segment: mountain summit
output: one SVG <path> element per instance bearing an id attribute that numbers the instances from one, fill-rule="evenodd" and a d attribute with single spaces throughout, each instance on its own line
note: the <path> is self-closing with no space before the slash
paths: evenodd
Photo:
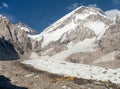
<path id="1" fill-rule="evenodd" d="M 26 33 L 26 34 L 30 35 L 34 35 L 38 33 L 26 24 L 22 22 L 20 22 L 15 25 L 20 29 L 25 31 Z"/>

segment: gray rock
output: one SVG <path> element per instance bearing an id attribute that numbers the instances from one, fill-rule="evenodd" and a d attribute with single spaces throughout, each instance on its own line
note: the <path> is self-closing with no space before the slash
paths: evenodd
<path id="1" fill-rule="evenodd" d="M 3 16 L 0 16 L 0 59 L 14 59 L 19 58 L 24 55 L 27 54 L 29 54 L 31 51 L 32 47 L 31 43 L 30 38 L 28 38 L 24 30 L 21 30 L 17 27 L 11 23 L 10 23 L 8 19 Z"/>

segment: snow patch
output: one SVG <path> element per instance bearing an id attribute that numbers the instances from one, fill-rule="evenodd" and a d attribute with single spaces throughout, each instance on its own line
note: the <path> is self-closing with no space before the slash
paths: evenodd
<path id="1" fill-rule="evenodd" d="M 77 19 L 83 20 L 90 16 L 91 15 L 97 15 L 97 13 L 90 11 L 88 13 L 80 14 L 76 14 L 75 18 L 76 16 L 76 20 Z"/>
<path id="2" fill-rule="evenodd" d="M 60 39 L 62 35 L 68 31 L 71 32 L 69 31 L 74 30 L 75 26 L 76 27 L 78 26 L 73 22 L 70 23 L 66 25 L 61 29 L 57 28 L 59 29 L 56 29 L 56 31 L 48 32 L 43 32 L 42 37 L 43 35 L 43 39 L 44 39 L 42 43 L 42 47 L 44 47 L 48 44 L 53 41 L 56 41 Z"/>
<path id="3" fill-rule="evenodd" d="M 30 29 L 29 29 L 25 27 L 20 27 L 20 29 L 26 31 L 26 32 L 30 32 Z M 18 25 L 18 27 L 19 27 L 19 26 Z"/>
<path id="4" fill-rule="evenodd" d="M 41 34 L 37 34 L 39 35 L 29 35 L 27 36 L 34 40 L 40 41 L 42 38 Z"/>
<path id="5" fill-rule="evenodd" d="M 98 37 L 97 36 L 98 41 L 104 34 L 106 30 L 106 27 L 108 26 L 104 25 L 106 24 L 100 21 L 88 21 L 88 22 L 83 25 L 87 27 L 92 30 L 93 30 Z"/>
<path id="6" fill-rule="evenodd" d="M 32 52 L 30 58 L 32 59 L 36 59 L 41 57 L 37 54 L 38 53 Z"/>

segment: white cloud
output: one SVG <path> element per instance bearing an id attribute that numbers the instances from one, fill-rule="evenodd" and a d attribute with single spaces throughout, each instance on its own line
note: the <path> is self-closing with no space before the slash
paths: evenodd
<path id="1" fill-rule="evenodd" d="M 97 7 L 97 4 L 90 4 L 87 6 L 92 7 Z"/>
<path id="2" fill-rule="evenodd" d="M 2 5 L 2 7 L 8 8 L 9 7 L 7 3 L 3 2 Z"/>
<path id="3" fill-rule="evenodd" d="M 105 11 L 105 14 L 111 18 L 115 19 L 114 18 L 117 16 L 115 15 L 119 15 L 120 17 L 120 11 L 117 9 L 113 9 L 111 10 Z"/>
<path id="4" fill-rule="evenodd" d="M 67 6 L 67 9 L 72 10 L 77 8 L 78 6 L 79 8 L 79 3 L 75 3 L 71 4 L 68 8 Z"/>
<path id="5" fill-rule="evenodd" d="M 88 7 L 101 11 L 102 11 L 98 6 L 97 8 L 97 4 L 89 4 Z"/>
<path id="6" fill-rule="evenodd" d="M 120 4 L 120 0 L 112 0 L 114 5 L 116 5 Z"/>

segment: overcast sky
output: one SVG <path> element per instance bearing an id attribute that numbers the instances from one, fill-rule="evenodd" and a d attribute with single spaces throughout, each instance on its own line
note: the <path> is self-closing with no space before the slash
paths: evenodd
<path id="1" fill-rule="evenodd" d="M 70 12 L 76 8 L 82 5 L 87 6 L 92 6 L 101 8 L 104 11 L 112 9 L 120 9 L 120 0 L 0 0 L 0 14 L 4 15 L 5 16 L 13 23 L 23 22 L 27 24 L 31 27 L 39 32 L 41 32 L 45 28 L 54 22 L 62 17 L 66 14 Z"/>

